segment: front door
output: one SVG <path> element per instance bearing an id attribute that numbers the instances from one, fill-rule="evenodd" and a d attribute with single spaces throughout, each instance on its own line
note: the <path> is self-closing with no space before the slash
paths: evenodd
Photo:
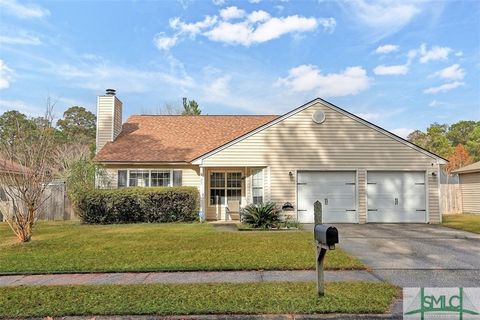
<path id="1" fill-rule="evenodd" d="M 233 200 L 241 201 L 242 195 L 242 172 L 240 171 L 229 170 L 219 171 L 221 170 L 209 171 L 209 189 L 208 206 L 209 212 L 213 211 L 216 219 L 219 220 L 227 220 L 228 216 L 226 214 L 226 208 L 228 201 Z"/>

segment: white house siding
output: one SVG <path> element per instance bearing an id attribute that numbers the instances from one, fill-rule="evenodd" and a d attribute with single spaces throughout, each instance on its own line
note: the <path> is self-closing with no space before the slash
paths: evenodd
<path id="1" fill-rule="evenodd" d="M 203 165 L 209 167 L 226 167 L 238 164 L 245 166 L 265 166 L 269 168 L 270 176 L 270 199 L 280 204 L 288 201 L 296 205 L 296 170 L 353 170 L 358 171 L 359 182 L 365 184 L 365 172 L 369 170 L 413 170 L 417 171 L 438 170 L 437 160 L 378 131 L 318 102 L 309 107 L 289 117 L 278 123 L 252 135 L 204 159 Z M 429 174 L 428 203 L 430 222 L 440 222 L 440 213 L 438 203 L 438 185 L 436 177 Z M 358 191 L 359 221 L 364 223 L 366 214 L 366 188 L 359 186 Z M 312 121 L 312 115 L 318 109 L 325 113 L 326 119 L 323 123 L 317 124 Z M 293 177 L 288 174 L 292 171 Z"/>
<path id="2" fill-rule="evenodd" d="M 459 174 L 459 179 L 462 196 L 463 212 L 468 213 L 480 213 L 480 172 L 475 172 L 473 173 L 463 173 Z"/>

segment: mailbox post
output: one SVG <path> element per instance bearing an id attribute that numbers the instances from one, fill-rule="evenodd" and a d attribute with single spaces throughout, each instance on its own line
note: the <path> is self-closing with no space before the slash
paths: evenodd
<path id="1" fill-rule="evenodd" d="M 314 204 L 314 211 L 315 219 L 314 236 L 316 243 L 316 260 L 317 282 L 317 292 L 319 296 L 324 296 L 324 261 L 325 255 L 327 250 L 334 250 L 335 246 L 338 242 L 338 231 L 335 227 L 328 225 L 322 223 L 322 205 L 318 200 Z"/>

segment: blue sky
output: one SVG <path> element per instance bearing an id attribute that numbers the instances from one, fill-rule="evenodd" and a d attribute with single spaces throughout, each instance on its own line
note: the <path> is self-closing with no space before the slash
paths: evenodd
<path id="1" fill-rule="evenodd" d="M 464 119 L 480 120 L 480 1 L 470 1 L 293 1 L 252 0 L 248 1 L 213 0 L 195 1 L 24 1 L 0 0 L 0 112 L 14 108 L 31 115 L 42 114 L 48 95 L 55 100 L 57 117 L 70 105 L 83 105 L 94 112 L 97 95 L 103 94 L 105 88 L 115 88 L 119 97 L 124 103 L 124 115 L 155 112 L 167 103 L 180 105 L 182 96 L 197 100 L 205 114 L 282 114 L 316 97 L 321 97 L 347 110 L 403 136 L 415 129 L 424 129 L 432 122 L 451 123 Z"/>

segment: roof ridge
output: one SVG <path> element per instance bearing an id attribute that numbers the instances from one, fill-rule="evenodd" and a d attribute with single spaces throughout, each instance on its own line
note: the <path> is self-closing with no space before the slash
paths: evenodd
<path id="1" fill-rule="evenodd" d="M 228 117 L 232 116 L 241 117 L 271 117 L 273 116 L 278 117 L 281 115 L 275 114 L 249 115 L 233 114 L 229 114 L 221 115 L 223 114 L 213 115 L 208 114 L 206 115 L 158 115 L 152 114 L 154 115 L 146 114 L 132 114 L 128 117 L 134 116 L 138 116 L 159 117 Z"/>

